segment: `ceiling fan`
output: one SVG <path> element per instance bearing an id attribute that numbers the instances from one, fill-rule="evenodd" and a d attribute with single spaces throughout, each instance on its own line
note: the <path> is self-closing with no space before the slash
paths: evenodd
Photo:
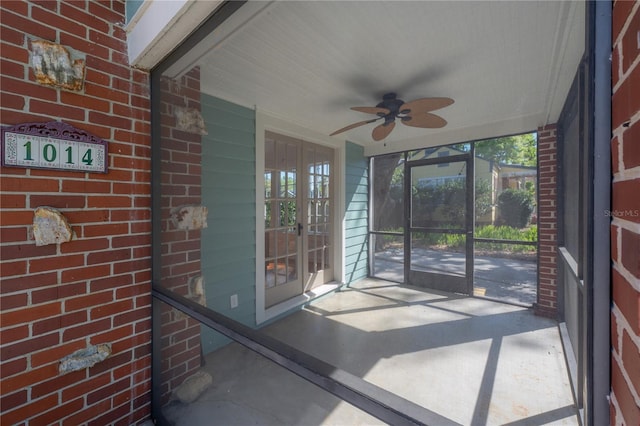
<path id="1" fill-rule="evenodd" d="M 429 98 L 421 98 L 406 103 L 402 100 L 397 98 L 396 93 L 388 93 L 383 96 L 383 100 L 374 107 L 352 107 L 351 109 L 360 112 L 377 115 L 377 118 L 358 122 L 347 126 L 333 132 L 331 136 L 380 120 L 384 120 L 384 122 L 375 127 L 372 133 L 372 137 L 376 141 L 386 138 L 394 128 L 396 118 L 400 119 L 402 123 L 408 126 L 424 128 L 439 128 L 443 127 L 448 123 L 443 118 L 430 112 L 450 105 L 454 103 L 453 99 L 441 97 Z"/>

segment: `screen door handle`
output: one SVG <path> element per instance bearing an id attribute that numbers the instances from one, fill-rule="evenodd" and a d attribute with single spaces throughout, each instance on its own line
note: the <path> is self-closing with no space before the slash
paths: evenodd
<path id="1" fill-rule="evenodd" d="M 301 236 L 301 234 L 303 227 L 301 223 L 298 223 L 297 228 L 298 236 Z"/>

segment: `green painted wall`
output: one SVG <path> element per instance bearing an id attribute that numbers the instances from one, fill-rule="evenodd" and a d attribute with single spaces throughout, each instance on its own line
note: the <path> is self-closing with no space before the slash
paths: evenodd
<path id="1" fill-rule="evenodd" d="M 255 256 L 256 250 L 255 207 L 255 111 L 206 95 L 201 96 L 202 113 L 208 133 L 202 140 L 202 202 L 208 209 L 208 227 L 202 230 L 201 257 L 202 271 L 205 278 L 207 307 L 251 327 L 255 327 Z M 203 326 L 202 335 L 203 352 L 208 353 L 227 343 L 227 339 Z M 239 304 L 237 308 L 230 309 L 230 297 L 237 293 Z"/>
<path id="2" fill-rule="evenodd" d="M 346 145 L 345 206 L 345 276 L 346 284 L 368 276 L 368 160 L 364 155 L 364 147 L 347 141 Z"/>

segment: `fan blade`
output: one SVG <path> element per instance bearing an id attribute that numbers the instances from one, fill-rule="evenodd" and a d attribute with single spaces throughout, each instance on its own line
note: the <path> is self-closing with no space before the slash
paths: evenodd
<path id="1" fill-rule="evenodd" d="M 423 98 L 408 102 L 402 105 L 399 110 L 403 113 L 409 113 L 424 112 L 424 113 L 446 107 L 454 103 L 454 100 L 450 98 L 438 97 L 440 98 Z M 408 110 L 410 112 L 404 112 Z"/>
<path id="2" fill-rule="evenodd" d="M 352 110 L 365 113 L 371 114 L 375 114 L 380 116 L 384 116 L 390 113 L 391 112 L 389 109 L 376 107 L 351 107 Z"/>
<path id="3" fill-rule="evenodd" d="M 389 123 L 388 124 L 384 123 L 378 126 L 373 130 L 372 134 L 373 140 L 377 141 L 381 140 L 387 137 L 394 128 L 395 126 L 395 121 Z"/>
<path id="4" fill-rule="evenodd" d="M 412 114 L 402 118 L 402 123 L 408 126 L 424 128 L 440 128 L 446 126 L 447 121 L 441 117 L 437 115 L 425 112 L 423 113 L 418 113 Z"/>
<path id="5" fill-rule="evenodd" d="M 352 124 L 335 131 L 335 132 L 331 133 L 330 136 L 333 136 L 338 134 L 352 129 L 358 127 L 377 121 L 379 119 L 370 119 L 372 120 L 368 120 L 355 123 Z"/>

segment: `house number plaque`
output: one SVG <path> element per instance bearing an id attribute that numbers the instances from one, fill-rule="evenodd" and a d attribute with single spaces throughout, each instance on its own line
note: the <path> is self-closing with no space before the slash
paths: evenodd
<path id="1" fill-rule="evenodd" d="M 9 167 L 37 168 L 84 172 L 91 172 L 106 173 L 108 147 L 107 142 L 87 132 L 64 123 L 55 121 L 46 123 L 25 123 L 2 128 L 2 165 Z"/>

